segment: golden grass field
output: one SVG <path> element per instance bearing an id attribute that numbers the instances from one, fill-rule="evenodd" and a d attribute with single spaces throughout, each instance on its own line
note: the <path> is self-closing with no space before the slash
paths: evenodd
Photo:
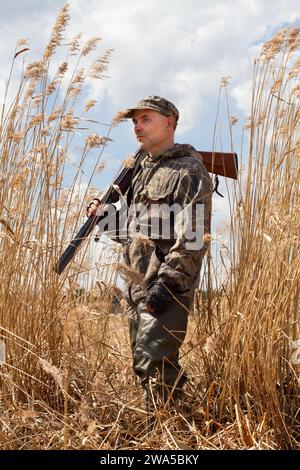
<path id="1" fill-rule="evenodd" d="M 78 192 L 82 166 L 96 149 L 95 172 L 102 168 L 102 150 L 108 142 L 110 130 L 103 136 L 93 133 L 86 137 L 79 166 L 68 188 L 63 185 L 70 149 L 78 128 L 87 126 L 89 109 L 97 104 L 91 98 L 81 110 L 77 102 L 87 78 L 104 79 L 111 50 L 86 64 L 98 44 L 97 37 L 82 45 L 79 35 L 66 46 L 62 46 L 62 36 L 70 17 L 66 5 L 58 16 L 49 42 L 40 60 L 24 64 L 17 93 L 12 102 L 8 102 L 9 88 L 17 61 L 22 61 L 27 48 L 25 41 L 18 42 L 1 114 L 0 129 L 0 242 L 1 258 L 0 335 L 3 361 L 0 365 L 0 449 L 299 449 L 300 425 L 300 345 L 299 297 L 300 291 L 299 235 L 300 231 L 300 141 L 299 132 L 300 110 L 300 29 L 292 27 L 279 31 L 262 49 L 254 64 L 251 114 L 243 129 L 242 140 L 248 139 L 247 151 L 240 152 L 244 170 L 230 194 L 231 222 L 228 231 L 229 245 L 214 243 L 216 253 L 208 253 L 204 268 L 203 283 L 196 296 L 194 312 L 190 313 L 188 334 L 182 350 L 182 361 L 190 378 L 186 393 L 192 412 L 185 414 L 176 409 L 157 411 L 157 428 L 150 436 L 145 434 L 146 415 L 140 387 L 132 371 L 127 323 L 123 299 L 113 313 L 113 298 L 121 292 L 114 286 L 123 261 L 119 249 L 100 254 L 97 264 L 103 283 L 93 281 L 86 275 L 93 267 L 89 261 L 93 244 L 88 242 L 65 273 L 58 278 L 52 267 L 84 219 L 84 207 L 95 190 L 89 186 L 84 196 Z M 66 57 L 50 81 L 48 73 L 57 47 L 66 47 Z M 221 266 L 226 272 L 221 281 L 214 281 Z M 223 79 L 220 90 L 227 96 L 227 81 Z M 70 74 L 69 61 L 74 62 L 74 55 L 77 61 Z"/>

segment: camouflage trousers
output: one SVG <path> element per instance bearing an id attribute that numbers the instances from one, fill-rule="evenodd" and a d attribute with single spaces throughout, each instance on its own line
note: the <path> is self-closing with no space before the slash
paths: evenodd
<path id="1" fill-rule="evenodd" d="M 191 304 L 191 300 L 178 295 L 176 300 L 171 302 L 169 308 L 159 315 L 151 314 L 147 312 L 145 304 L 142 302 L 137 305 L 137 319 L 129 319 L 129 325 L 131 345 L 133 357 L 133 369 L 140 379 L 144 392 L 148 409 L 153 410 L 159 403 L 164 406 L 169 403 L 173 403 L 182 397 L 182 387 L 186 383 L 187 379 L 179 363 L 179 349 L 184 339 L 186 334 L 188 315 Z"/>

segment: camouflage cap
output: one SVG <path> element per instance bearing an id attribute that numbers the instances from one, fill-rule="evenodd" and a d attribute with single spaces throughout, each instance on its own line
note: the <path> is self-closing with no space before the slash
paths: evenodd
<path id="1" fill-rule="evenodd" d="M 157 96 L 149 96 L 139 101 L 135 107 L 127 109 L 121 112 L 122 116 L 125 118 L 133 118 L 134 111 L 144 109 L 151 109 L 156 111 L 166 116 L 173 115 L 177 124 L 179 117 L 179 112 L 175 105 L 169 101 L 161 97 Z"/>

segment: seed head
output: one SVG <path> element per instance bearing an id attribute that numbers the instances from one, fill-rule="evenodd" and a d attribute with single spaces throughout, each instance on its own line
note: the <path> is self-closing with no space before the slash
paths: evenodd
<path id="1" fill-rule="evenodd" d="M 70 45 L 69 52 L 70 50 L 70 55 L 76 55 L 76 53 L 80 48 L 80 41 L 82 34 L 83 33 L 79 33 L 71 40 Z"/>
<path id="2" fill-rule="evenodd" d="M 89 135 L 86 141 L 86 146 L 91 148 L 98 147 L 106 145 L 108 141 L 110 141 L 112 140 L 106 137 L 101 137 L 97 134 L 95 133 Z"/>
<path id="3" fill-rule="evenodd" d="M 91 108 L 98 102 L 95 100 L 89 100 L 86 104 L 84 108 L 84 112 L 88 112 L 90 108 Z"/>
<path id="4" fill-rule="evenodd" d="M 61 121 L 61 129 L 64 130 L 71 130 L 76 126 L 77 126 L 79 121 L 76 117 L 75 119 L 72 112 L 70 112 L 63 117 Z"/>
<path id="5" fill-rule="evenodd" d="M 232 115 L 231 117 L 230 115 L 230 122 L 233 127 L 238 121 L 238 119 L 236 115 Z"/>
<path id="6" fill-rule="evenodd" d="M 41 78 L 43 74 L 45 69 L 44 65 L 44 61 L 35 61 L 35 62 L 28 64 L 25 70 L 24 75 L 25 78 L 38 79 L 40 79 Z"/>
<path id="7" fill-rule="evenodd" d="M 88 55 L 91 51 L 96 49 L 97 43 L 102 39 L 99 37 L 94 37 L 87 41 L 87 42 L 83 49 L 82 54 L 84 56 Z"/>

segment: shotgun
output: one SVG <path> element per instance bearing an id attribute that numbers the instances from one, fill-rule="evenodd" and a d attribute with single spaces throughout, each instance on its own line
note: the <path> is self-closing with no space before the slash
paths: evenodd
<path id="1" fill-rule="evenodd" d="M 209 172 L 214 174 L 236 179 L 238 175 L 238 162 L 236 153 L 222 152 L 198 151 L 198 156 L 202 159 L 203 163 Z M 132 179 L 138 170 L 141 162 L 148 152 L 138 150 L 134 156 L 135 164 L 132 168 L 123 168 L 119 175 L 103 197 L 100 202 L 100 206 L 117 202 L 120 196 L 120 192 L 124 195 L 130 187 Z M 105 216 L 105 211 L 103 215 L 90 216 L 63 253 L 54 267 L 54 271 L 60 275 L 75 255 L 82 242 L 88 237 L 95 227 Z"/>

